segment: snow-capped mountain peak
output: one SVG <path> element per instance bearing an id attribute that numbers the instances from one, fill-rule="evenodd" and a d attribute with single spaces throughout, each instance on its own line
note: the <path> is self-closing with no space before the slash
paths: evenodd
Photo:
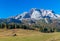
<path id="1" fill-rule="evenodd" d="M 58 15 L 55 14 L 54 11 L 50 10 L 39 9 L 33 8 L 29 11 L 31 12 L 25 12 L 19 15 L 15 16 L 15 19 L 19 19 L 20 20 L 28 18 L 33 19 L 40 20 L 38 19 L 47 18 L 52 18 L 57 19 Z"/>
<path id="2" fill-rule="evenodd" d="M 32 12 L 31 17 L 31 18 L 36 19 L 40 19 L 42 16 L 41 12 L 39 11 L 41 10 L 36 9 Z"/>

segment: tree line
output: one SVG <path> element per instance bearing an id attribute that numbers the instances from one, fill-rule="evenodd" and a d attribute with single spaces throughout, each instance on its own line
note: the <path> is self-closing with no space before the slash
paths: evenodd
<path id="1" fill-rule="evenodd" d="M 47 33 L 53 32 L 57 31 L 56 26 L 55 28 L 54 24 L 50 24 L 39 22 L 31 24 L 26 23 L 26 24 L 14 23 L 7 23 L 9 24 L 5 23 L 0 23 L 0 29 L 23 29 L 30 30 L 34 30 Z"/>

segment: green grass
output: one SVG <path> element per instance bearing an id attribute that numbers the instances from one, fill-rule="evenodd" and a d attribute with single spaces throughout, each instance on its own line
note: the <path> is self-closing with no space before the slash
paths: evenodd
<path id="1" fill-rule="evenodd" d="M 48 33 L 42 33 L 37 31 L 29 30 L 17 29 L 15 30 L 0 30 L 0 41 L 60 41 L 60 32 Z M 16 33 L 18 35 L 16 36 L 12 36 L 13 32 Z M 16 32 L 14 32 L 14 31 L 15 31 Z"/>

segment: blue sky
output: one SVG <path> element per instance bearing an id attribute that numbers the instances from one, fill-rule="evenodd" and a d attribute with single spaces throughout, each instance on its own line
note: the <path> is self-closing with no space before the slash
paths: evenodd
<path id="1" fill-rule="evenodd" d="M 14 16 L 18 14 L 22 13 L 26 11 L 28 12 L 31 8 L 35 8 L 46 9 L 50 9 L 56 11 L 54 12 L 60 14 L 60 0 L 0 0 L 0 18 L 6 18 L 10 16 Z"/>

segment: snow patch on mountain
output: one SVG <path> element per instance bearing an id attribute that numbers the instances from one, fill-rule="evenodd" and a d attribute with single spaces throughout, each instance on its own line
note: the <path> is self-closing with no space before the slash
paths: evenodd
<path id="1" fill-rule="evenodd" d="M 32 14 L 31 15 L 32 20 L 33 19 L 37 19 L 37 20 L 42 18 L 41 12 L 37 10 L 34 9 Z"/>

